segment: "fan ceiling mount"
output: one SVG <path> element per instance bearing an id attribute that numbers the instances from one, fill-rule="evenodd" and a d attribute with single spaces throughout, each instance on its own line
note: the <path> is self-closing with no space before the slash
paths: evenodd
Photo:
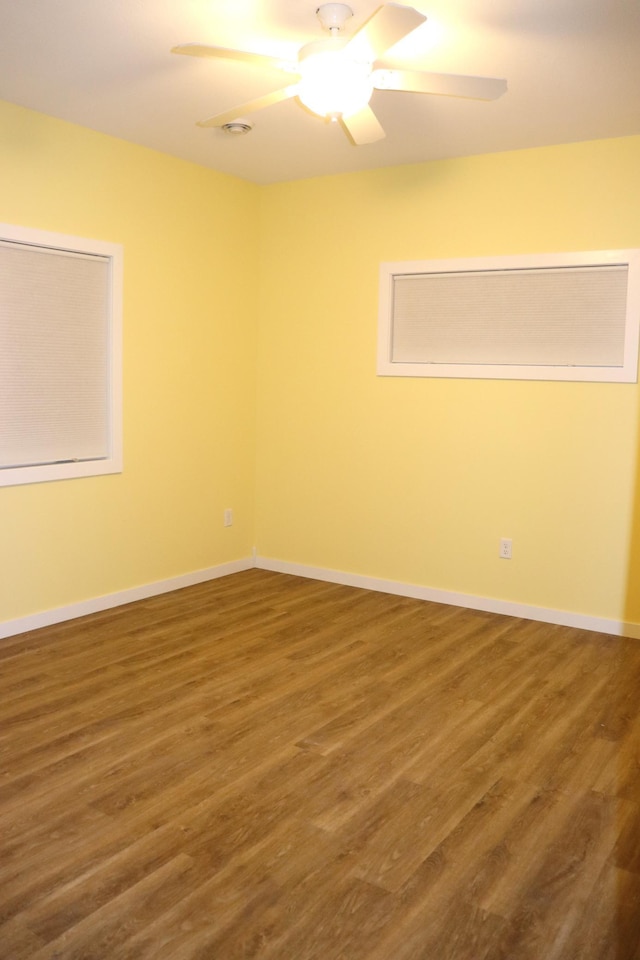
<path id="1" fill-rule="evenodd" d="M 340 36 L 353 13 L 348 4 L 328 3 L 317 8 L 317 16 L 330 37 L 302 45 L 296 61 L 285 61 L 261 54 L 191 43 L 175 46 L 171 52 L 183 55 L 237 60 L 256 66 L 278 70 L 297 76 L 297 81 L 273 92 L 198 123 L 202 127 L 225 127 L 247 114 L 295 96 L 309 110 L 318 116 L 342 123 L 352 141 L 357 145 L 372 143 L 384 137 L 385 133 L 369 104 L 374 90 L 417 93 L 485 100 L 495 100 L 506 91 L 506 80 L 398 69 L 380 59 L 388 50 L 426 21 L 426 16 L 413 8 L 393 3 L 383 4 L 350 39 Z"/>
<path id="2" fill-rule="evenodd" d="M 316 14 L 323 28 L 329 31 L 339 31 L 343 29 L 348 19 L 353 16 L 353 11 L 348 5 L 340 3 L 328 3 L 317 8 Z"/>

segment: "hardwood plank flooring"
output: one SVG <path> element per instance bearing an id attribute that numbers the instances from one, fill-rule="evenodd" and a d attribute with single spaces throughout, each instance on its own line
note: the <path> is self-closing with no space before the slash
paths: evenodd
<path id="1" fill-rule="evenodd" d="M 254 570 L 0 642 L 0 960 L 459 960 L 640 960 L 640 642 Z"/>

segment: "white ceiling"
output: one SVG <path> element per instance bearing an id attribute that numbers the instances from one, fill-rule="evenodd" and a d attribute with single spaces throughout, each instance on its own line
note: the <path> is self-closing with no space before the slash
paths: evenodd
<path id="1" fill-rule="evenodd" d="M 287 84 L 288 75 L 242 63 L 175 56 L 168 51 L 174 45 L 193 41 L 295 59 L 299 45 L 324 36 L 314 12 L 319 0 L 0 0 L 0 98 L 250 180 L 263 183 L 533 146 L 640 133 L 640 0 L 419 0 L 414 4 L 429 20 L 399 44 L 384 58 L 413 69 L 507 78 L 509 92 L 494 103 L 376 90 L 371 104 L 386 131 L 387 139 L 365 146 L 353 147 L 339 126 L 311 116 L 293 99 L 251 115 L 255 130 L 243 137 L 232 137 L 219 130 L 196 127 L 195 123 Z M 354 0 L 347 32 L 353 33 L 380 5 L 380 0 Z"/>

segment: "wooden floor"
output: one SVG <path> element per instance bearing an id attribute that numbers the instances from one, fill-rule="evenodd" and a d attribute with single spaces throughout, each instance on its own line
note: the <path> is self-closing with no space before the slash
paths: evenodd
<path id="1" fill-rule="evenodd" d="M 0 642 L 0 823 L 3 834 L 0 868 L 0 955 L 3 960 L 417 960 L 640 960 L 640 642 L 480 613 L 256 570 Z"/>

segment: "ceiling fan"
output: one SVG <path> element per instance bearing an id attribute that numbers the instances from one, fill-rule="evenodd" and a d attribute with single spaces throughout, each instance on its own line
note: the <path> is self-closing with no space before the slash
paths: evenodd
<path id="1" fill-rule="evenodd" d="M 344 3 L 325 3 L 315 11 L 323 27 L 331 35 L 327 38 L 304 45 L 299 49 L 297 61 L 285 61 L 266 55 L 193 43 L 176 46 L 170 52 L 183 55 L 238 60 L 261 67 L 276 69 L 297 76 L 296 82 L 198 123 L 202 127 L 225 127 L 235 132 L 252 128 L 251 124 L 241 119 L 243 115 L 296 96 L 306 108 L 318 116 L 341 122 L 355 145 L 375 142 L 386 135 L 369 104 L 374 90 L 420 93 L 485 100 L 497 99 L 507 90 L 507 80 L 396 69 L 379 58 L 388 50 L 428 19 L 414 8 L 387 2 L 348 40 L 339 35 L 354 12 Z"/>

